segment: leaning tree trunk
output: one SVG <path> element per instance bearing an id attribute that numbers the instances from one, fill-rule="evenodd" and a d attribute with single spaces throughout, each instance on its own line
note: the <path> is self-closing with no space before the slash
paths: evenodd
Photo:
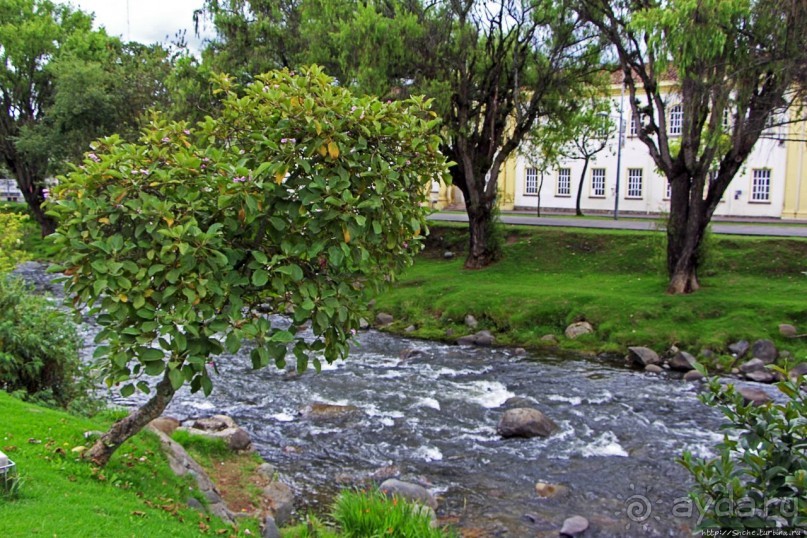
<path id="1" fill-rule="evenodd" d="M 90 449 L 85 452 L 84 457 L 99 466 L 105 466 L 115 451 L 127 440 L 136 434 L 150 422 L 161 415 L 171 400 L 175 392 L 171 384 L 168 374 L 169 371 L 167 367 L 162 380 L 156 385 L 154 394 L 149 401 L 126 417 L 116 422 Z"/>
<path id="2" fill-rule="evenodd" d="M 703 214 L 703 207 L 698 206 L 693 207 L 690 202 L 690 192 L 688 188 L 677 188 L 674 183 L 667 229 L 667 269 L 669 278 L 668 293 L 673 294 L 686 294 L 698 290 L 700 286 L 697 275 L 700 261 L 699 256 L 702 241 L 708 221 Z"/>
<path id="3" fill-rule="evenodd" d="M 55 232 L 56 228 L 56 221 L 43 212 L 42 205 L 44 198 L 40 185 L 42 181 L 37 179 L 31 171 L 26 167 L 21 167 L 15 171 L 18 185 L 33 217 L 40 226 L 42 238 Z"/>
<path id="4" fill-rule="evenodd" d="M 587 169 L 589 163 L 589 159 L 587 156 L 584 160 L 584 164 L 582 172 L 580 178 L 577 192 L 576 205 L 576 216 L 584 216 L 581 207 L 581 201 L 584 184 L 585 177 Z"/>
<path id="5" fill-rule="evenodd" d="M 499 257 L 500 246 L 496 240 L 494 232 L 495 223 L 493 218 L 492 203 L 485 201 L 481 201 L 477 204 L 469 204 L 466 208 L 469 220 L 469 251 L 464 265 L 465 269 L 481 269 L 495 262 Z"/>

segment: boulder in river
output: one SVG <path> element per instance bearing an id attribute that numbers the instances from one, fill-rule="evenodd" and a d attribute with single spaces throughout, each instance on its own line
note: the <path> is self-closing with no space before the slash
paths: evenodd
<path id="1" fill-rule="evenodd" d="M 573 516 L 565 520 L 560 531 L 560 535 L 564 537 L 574 537 L 578 536 L 584 532 L 589 528 L 589 523 L 587 519 L 581 516 Z"/>
<path id="2" fill-rule="evenodd" d="M 683 379 L 688 382 L 695 382 L 700 381 L 704 379 L 704 375 L 700 372 L 696 370 L 690 370 L 689 372 L 685 373 Z"/>
<path id="3" fill-rule="evenodd" d="M 332 404 L 320 402 L 313 402 L 304 407 L 301 411 L 303 418 L 314 420 L 338 420 L 357 417 L 363 414 L 360 408 L 352 405 L 346 405 Z"/>
<path id="4" fill-rule="evenodd" d="M 750 387 L 741 387 L 736 390 L 743 398 L 746 404 L 750 403 L 756 406 L 760 406 L 772 400 L 768 393 L 761 389 Z"/>
<path id="5" fill-rule="evenodd" d="M 660 366 L 656 364 L 648 364 L 644 369 L 645 372 L 648 373 L 658 374 L 663 372 L 663 368 Z"/>
<path id="6" fill-rule="evenodd" d="M 751 348 L 752 356 L 754 358 L 758 358 L 766 364 L 771 364 L 775 362 L 778 357 L 778 352 L 772 340 L 762 339 L 755 341 Z"/>
<path id="7" fill-rule="evenodd" d="M 641 346 L 632 346 L 628 348 L 628 361 L 635 366 L 644 367 L 652 364 L 656 365 L 660 365 L 662 361 L 657 353 L 653 350 L 649 348 Z"/>
<path id="8" fill-rule="evenodd" d="M 583 335 L 593 333 L 594 329 L 590 322 L 585 321 L 581 321 L 572 324 L 567 327 L 564 332 L 566 338 L 571 339 L 575 339 Z"/>
<path id="9" fill-rule="evenodd" d="M 569 488 L 562 485 L 543 482 L 536 482 L 535 489 L 537 495 L 542 498 L 554 498 L 563 496 L 569 493 Z"/>
<path id="10" fill-rule="evenodd" d="M 490 347 L 495 342 L 495 338 L 488 330 L 483 330 L 474 334 L 461 337 L 457 339 L 457 345 L 470 345 L 480 347 Z"/>
<path id="11" fill-rule="evenodd" d="M 686 372 L 695 369 L 696 360 L 694 356 L 687 352 L 683 351 L 679 351 L 672 356 L 672 357 L 669 361 L 669 367 L 673 370 Z"/>
<path id="12" fill-rule="evenodd" d="M 433 509 L 437 509 L 437 501 L 431 492 L 423 486 L 416 484 L 392 478 L 384 481 L 379 487 L 379 491 L 390 497 L 397 496 L 407 501 L 427 506 Z"/>
<path id="13" fill-rule="evenodd" d="M 548 437 L 559 428 L 557 424 L 537 409 L 521 407 L 506 410 L 502 416 L 497 426 L 497 433 L 504 438 L 523 437 L 521 438 L 542 437 Z"/>

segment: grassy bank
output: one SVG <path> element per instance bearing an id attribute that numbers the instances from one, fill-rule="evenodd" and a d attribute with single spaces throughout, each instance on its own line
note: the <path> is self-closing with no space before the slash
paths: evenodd
<path id="1" fill-rule="evenodd" d="M 701 273 L 703 289 L 689 296 L 665 295 L 664 256 L 664 237 L 661 233 L 505 226 L 504 260 L 483 270 L 469 271 L 462 268 L 467 242 L 466 225 L 439 225 L 433 226 L 427 248 L 399 282 L 377 300 L 376 310 L 392 313 L 396 320 L 389 330 L 400 331 L 413 324 L 416 328 L 412 336 L 450 341 L 473 331 L 464 325 L 465 314 L 472 314 L 480 323 L 476 330 L 487 329 L 495 334 L 498 344 L 536 349 L 555 347 L 541 340 L 542 335 L 556 334 L 561 349 L 598 352 L 623 352 L 630 345 L 645 345 L 662 352 L 674 344 L 695 354 L 705 347 L 722 354 L 727 344 L 742 339 L 772 338 L 780 349 L 790 351 L 799 362 L 807 360 L 807 339 L 783 339 L 778 332 L 779 323 L 790 323 L 807 333 L 807 274 L 807 241 L 795 239 L 727 237 L 710 237 L 707 242 L 706 263 Z M 594 325 L 596 332 L 573 341 L 562 337 L 566 325 L 585 319 Z M 456 253 L 455 259 L 445 260 L 442 255 L 447 249 Z"/>
<path id="2" fill-rule="evenodd" d="M 89 420 L 20 402 L 0 390 L 0 447 L 17 465 L 20 481 L 16 495 L 0 494 L 0 535 L 8 538 L 40 536 L 55 537 L 98 536 L 115 537 L 185 537 L 205 535 L 244 536 L 248 528 L 253 536 L 260 535 L 256 521 L 240 521 L 238 530 L 186 507 L 189 496 L 197 496 L 204 502 L 189 479 L 179 478 L 172 473 L 161 452 L 157 438 L 147 432 L 139 434 L 120 449 L 106 468 L 100 470 L 81 460 L 73 448 L 88 445 L 83 432 L 107 429 L 113 417 Z"/>

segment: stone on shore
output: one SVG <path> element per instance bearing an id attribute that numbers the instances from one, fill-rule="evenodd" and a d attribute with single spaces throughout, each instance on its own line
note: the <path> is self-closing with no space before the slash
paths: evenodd
<path id="1" fill-rule="evenodd" d="M 396 496 L 411 502 L 427 506 L 433 509 L 437 509 L 437 501 L 431 492 L 424 487 L 420 485 L 392 478 L 384 481 L 379 487 L 379 491 L 390 497 Z"/>
<path id="2" fill-rule="evenodd" d="M 583 335 L 593 333 L 594 329 L 590 322 L 585 321 L 581 321 L 572 324 L 567 327 L 564 332 L 566 338 L 571 339 L 575 339 Z"/>
<path id="3" fill-rule="evenodd" d="M 658 354 L 653 350 L 649 348 L 641 346 L 632 346 L 628 348 L 628 360 L 633 366 L 645 367 L 652 364 L 655 365 L 660 365 L 662 361 Z"/>
<path id="4" fill-rule="evenodd" d="M 683 351 L 677 351 L 669 361 L 669 365 L 672 370 L 687 372 L 692 370 L 695 368 L 696 360 L 694 356 L 687 352 Z"/>

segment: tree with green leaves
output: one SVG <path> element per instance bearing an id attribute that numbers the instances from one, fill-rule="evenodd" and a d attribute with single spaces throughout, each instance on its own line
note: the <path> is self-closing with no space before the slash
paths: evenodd
<path id="1" fill-rule="evenodd" d="M 418 0 L 391 0 L 379 3 L 350 0 L 298 0 L 280 3 L 285 7 L 267 14 L 258 0 L 207 1 L 206 10 L 220 33 L 212 51 L 233 63 L 220 67 L 234 73 L 249 68 L 252 57 L 243 43 L 258 42 L 275 52 L 265 57 L 295 65 L 311 61 L 323 64 L 340 83 L 361 92 L 396 100 L 411 95 L 425 95 L 435 100 L 435 110 L 442 116 L 445 139 L 442 150 L 454 164 L 451 169 L 452 181 L 463 193 L 470 224 L 470 245 L 465 267 L 482 268 L 497 259 L 499 252 L 493 231 L 499 172 L 539 119 L 551 117 L 575 106 L 579 89 L 596 74 L 600 51 L 590 31 L 566 0 L 500 0 L 492 3 L 473 0 L 426 2 Z M 302 42 L 292 40 L 295 34 L 306 37 Z M 278 57 L 280 50 L 295 52 Z"/>
<path id="2" fill-rule="evenodd" d="M 772 124 L 805 120 L 802 107 L 807 78 L 807 3 L 801 0 L 578 0 L 580 12 L 595 25 L 610 44 L 621 68 L 638 136 L 671 186 L 670 212 L 667 224 L 667 251 L 668 293 L 692 293 L 700 287 L 698 276 L 700 246 L 709 223 L 723 195 L 759 139 Z M 672 93 L 664 84 L 672 83 Z"/>
<path id="3" fill-rule="evenodd" d="M 105 464 L 116 448 L 162 412 L 182 385 L 209 394 L 213 388 L 212 359 L 226 350 L 235 355 L 245 339 L 250 341 L 252 367 L 285 366 L 286 355 L 293 354 L 299 371 L 344 357 L 370 297 L 412 262 L 426 228 L 425 187 L 448 172 L 436 132 L 440 123 L 421 98 L 385 103 L 370 97 L 357 98 L 314 67 L 296 76 L 284 70 L 259 76 L 245 88 L 223 75 L 219 79 L 220 114 L 191 126 L 155 118 L 138 144 L 124 143 L 117 135 L 98 142 L 81 166 L 61 179 L 48 206 L 60 224 L 55 240 L 65 253 L 66 288 L 76 305 L 88 305 L 102 327 L 96 354 L 107 382 L 127 397 L 137 390 L 153 394 L 147 403 L 117 423 L 85 454 L 96 463 Z M 256 309 L 289 316 L 293 326 L 282 330 Z M 295 329 L 310 322 L 314 339 L 298 336 Z M 147 379 L 160 378 L 152 392 Z"/>
<path id="4" fill-rule="evenodd" d="M 46 178 L 60 171 L 65 160 L 79 160 L 93 138 L 118 132 L 125 136 L 138 132 L 138 118 L 145 110 L 166 97 L 161 81 L 167 70 L 165 53 L 160 47 L 125 44 L 101 31 L 92 31 L 92 16 L 67 5 L 55 4 L 47 0 L 9 0 L 0 4 L 0 136 L 0 159 L 16 179 L 31 212 L 46 236 L 53 231 L 55 224 L 41 209 Z"/>

